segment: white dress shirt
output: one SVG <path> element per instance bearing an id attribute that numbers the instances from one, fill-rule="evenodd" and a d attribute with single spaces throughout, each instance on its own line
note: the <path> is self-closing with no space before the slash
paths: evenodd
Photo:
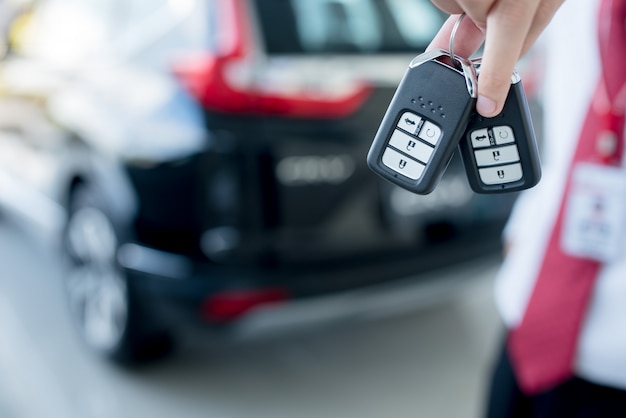
<path id="1" fill-rule="evenodd" d="M 523 194 L 517 204 L 505 232 L 505 238 L 513 245 L 496 279 L 495 293 L 496 303 L 506 325 L 510 327 L 515 326 L 521 319 L 534 284 L 562 197 L 565 174 L 589 104 L 599 76 L 599 58 L 597 49 L 597 20 L 598 2 L 583 0 L 571 0 L 564 3 L 545 32 L 540 43 L 546 47 L 546 71 L 543 84 L 545 119 L 542 155 L 543 177 L 539 185 Z M 626 247 L 622 258 L 602 266 L 578 344 L 575 368 L 576 375 L 597 383 L 626 389 Z M 615 51 L 622 54 L 626 51 Z"/>

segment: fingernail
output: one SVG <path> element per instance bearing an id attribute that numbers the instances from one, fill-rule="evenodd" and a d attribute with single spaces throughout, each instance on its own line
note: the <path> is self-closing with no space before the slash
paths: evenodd
<path id="1" fill-rule="evenodd" d="M 476 103 L 476 110 L 482 115 L 487 117 L 494 116 L 496 109 L 496 102 L 484 96 L 479 96 Z"/>

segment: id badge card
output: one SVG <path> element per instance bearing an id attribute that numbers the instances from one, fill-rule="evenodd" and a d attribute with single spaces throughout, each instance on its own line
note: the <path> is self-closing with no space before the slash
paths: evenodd
<path id="1" fill-rule="evenodd" d="M 588 163 L 580 163 L 574 167 L 571 189 L 566 205 L 561 238 L 561 245 L 563 251 L 573 256 L 607 262 L 616 258 L 624 249 L 626 225 L 626 172 L 623 167 L 605 166 Z"/>

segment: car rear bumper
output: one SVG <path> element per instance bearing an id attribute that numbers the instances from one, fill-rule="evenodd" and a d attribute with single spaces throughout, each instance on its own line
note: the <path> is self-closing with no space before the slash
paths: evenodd
<path id="1" fill-rule="evenodd" d="M 459 295 L 463 291 L 482 280 L 493 276 L 501 261 L 500 255 L 493 254 L 474 259 L 457 265 L 370 286 L 316 297 L 294 300 L 288 303 L 262 306 L 246 315 L 230 330 L 233 336 L 244 338 L 277 332 L 290 331 L 331 323 L 367 320 L 405 314 L 430 307 Z"/>
<path id="2" fill-rule="evenodd" d="M 490 239 L 477 246 L 475 240 L 466 242 L 460 240 L 451 245 L 429 247 L 410 259 L 404 255 L 388 261 L 381 257 L 362 257 L 361 262 L 316 266 L 311 268 L 271 270 L 218 266 L 194 262 L 184 256 L 163 252 L 135 244 L 126 244 L 120 249 L 118 258 L 129 279 L 129 283 L 141 297 L 142 303 L 159 322 L 175 324 L 178 329 L 184 323 L 197 323 L 243 328 L 284 326 L 293 321 L 297 323 L 318 322 L 326 319 L 366 315 L 381 312 L 409 309 L 436 301 L 480 277 L 485 269 L 496 262 L 500 254 L 500 243 Z M 279 289 L 287 297 L 279 302 L 259 303 L 226 320 L 217 320 L 206 313 L 206 303 L 217 295 L 245 292 L 273 291 Z"/>

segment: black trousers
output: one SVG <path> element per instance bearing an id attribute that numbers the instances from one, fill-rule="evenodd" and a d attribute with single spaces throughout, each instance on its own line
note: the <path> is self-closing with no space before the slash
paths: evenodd
<path id="1" fill-rule="evenodd" d="M 626 391 L 592 383 L 583 379 L 575 377 L 555 388 L 547 392 L 532 396 L 528 396 L 522 393 L 518 385 L 508 356 L 505 348 L 503 348 L 494 368 L 486 406 L 486 418 L 626 418 Z"/>

